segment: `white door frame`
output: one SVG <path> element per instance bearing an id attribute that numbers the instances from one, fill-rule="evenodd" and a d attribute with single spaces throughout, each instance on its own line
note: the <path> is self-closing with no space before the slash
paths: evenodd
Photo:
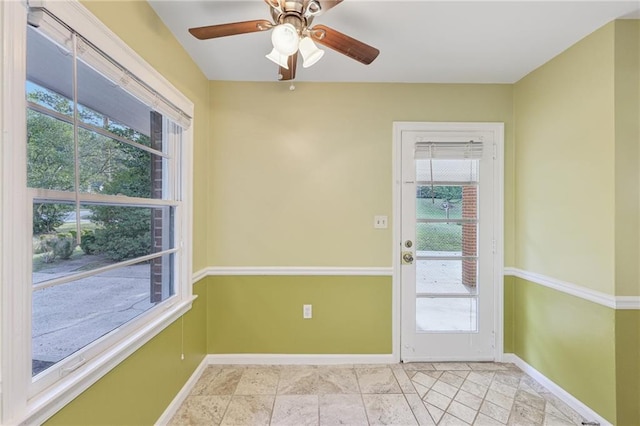
<path id="1" fill-rule="evenodd" d="M 470 122 L 393 122 L 393 129 L 392 176 L 393 215 L 392 254 L 393 258 L 392 295 L 392 355 L 395 362 L 400 362 L 401 336 L 401 281 L 400 277 L 401 263 L 400 258 L 401 254 L 401 178 L 402 162 L 401 147 L 402 133 L 406 131 L 488 131 L 493 132 L 496 149 L 495 154 L 494 181 L 496 192 L 494 208 L 494 223 L 496 243 L 496 253 L 494 257 L 493 276 L 495 286 L 494 297 L 494 325 L 495 339 L 494 358 L 496 362 L 502 361 L 504 349 L 504 281 L 503 273 L 504 265 L 504 123 Z"/>

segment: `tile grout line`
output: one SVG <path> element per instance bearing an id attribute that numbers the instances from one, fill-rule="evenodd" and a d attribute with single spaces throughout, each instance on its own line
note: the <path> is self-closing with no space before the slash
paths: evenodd
<path id="1" fill-rule="evenodd" d="M 233 399 L 233 392 L 229 397 L 229 399 L 226 405 L 220 418 L 220 420 L 219 424 L 222 424 L 222 422 Z M 212 381 L 219 376 L 222 372 L 224 368 L 225 367 L 221 367 L 218 372 L 211 381 Z M 211 366 L 207 367 L 211 369 Z M 234 392 L 235 394 L 235 390 L 234 388 Z"/>
<path id="2" fill-rule="evenodd" d="M 238 385 L 244 374 L 244 369 L 242 369 L 242 373 L 236 384 L 234 389 L 230 396 L 228 404 L 226 406 L 223 414 L 220 421 L 220 425 L 222 424 L 225 417 L 234 398 Z M 224 365 L 223 365 L 218 374 L 221 374 L 224 369 Z"/>
<path id="3" fill-rule="evenodd" d="M 365 416 L 367 420 L 368 425 L 371 425 L 371 422 L 369 418 L 369 414 L 367 410 L 366 405 L 364 401 L 364 397 L 361 386 L 360 385 L 360 381 L 359 377 L 357 373 L 357 369 L 355 367 L 351 367 L 356 378 L 356 382 L 358 386 L 358 389 L 362 403 L 364 412 L 365 412 Z"/>
<path id="4" fill-rule="evenodd" d="M 282 374 L 282 370 L 283 369 L 278 366 L 277 367 L 278 375 L 278 379 L 276 383 L 276 389 L 275 387 L 274 397 L 269 418 L 269 425 L 271 425 L 273 421 L 273 417 L 275 409 L 275 406 L 276 400 L 278 396 L 278 391 L 281 378 Z M 275 366 L 271 366 L 272 368 Z"/>
<path id="5" fill-rule="evenodd" d="M 404 399 L 408 406 L 416 422 L 416 425 L 420 426 L 420 423 L 412 407 L 407 398 L 407 395 L 400 384 L 397 377 L 395 372 L 389 363 L 387 366 L 391 372 L 391 374 L 399 388 L 404 398 Z M 410 380 L 403 367 L 400 368 L 410 382 L 413 388 L 413 384 L 411 380 Z M 415 391 L 415 386 L 414 389 Z"/>
<path id="6" fill-rule="evenodd" d="M 444 420 L 443 419 L 445 414 L 448 414 L 457 419 L 464 422 L 464 423 L 468 423 L 467 422 L 451 413 L 447 412 L 449 408 L 455 400 L 455 398 L 461 389 L 461 387 L 457 387 L 457 389 L 455 393 L 451 399 L 447 407 L 444 411 L 444 413 L 440 421 Z M 469 365 L 465 364 L 464 365 L 471 371 L 472 371 L 471 367 Z M 450 370 L 444 370 L 442 374 L 444 374 Z M 443 383 L 450 384 L 448 383 L 443 381 Z M 473 422 L 470 424 L 473 425 Z M 441 374 L 440 379 L 442 376 Z M 452 374 L 454 373 L 449 373 Z M 474 418 L 475 420 L 475 415 Z"/>

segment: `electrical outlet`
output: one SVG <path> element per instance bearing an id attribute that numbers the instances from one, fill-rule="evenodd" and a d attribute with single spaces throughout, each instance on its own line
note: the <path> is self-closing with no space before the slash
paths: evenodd
<path id="1" fill-rule="evenodd" d="M 375 216 L 374 217 L 374 228 L 379 229 L 386 229 L 388 226 L 388 217 L 386 216 L 379 215 Z"/>
<path id="2" fill-rule="evenodd" d="M 304 305 L 303 306 L 303 318 L 306 319 L 311 319 L 312 317 L 312 305 L 308 304 Z"/>

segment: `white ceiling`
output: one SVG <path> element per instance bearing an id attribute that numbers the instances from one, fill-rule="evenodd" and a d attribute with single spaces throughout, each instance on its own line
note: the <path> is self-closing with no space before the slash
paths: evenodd
<path id="1" fill-rule="evenodd" d="M 606 1 L 414 1 L 346 0 L 314 20 L 314 24 L 321 23 L 380 49 L 380 55 L 371 65 L 366 66 L 329 49 L 318 63 L 307 69 L 298 66 L 296 81 L 345 82 L 513 83 L 606 23 L 617 18 L 640 18 L 640 0 Z M 262 32 L 201 41 L 190 35 L 187 30 L 192 27 L 258 19 L 270 19 L 269 7 L 263 0 L 225 1 L 212 0 L 196 1 L 148 0 L 152 7 L 209 79 L 237 81 L 277 81 L 277 66 L 264 57 L 271 49 L 270 34 Z"/>

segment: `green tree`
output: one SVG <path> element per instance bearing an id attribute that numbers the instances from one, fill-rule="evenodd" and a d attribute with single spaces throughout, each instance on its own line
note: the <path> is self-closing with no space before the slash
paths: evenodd
<path id="1" fill-rule="evenodd" d="M 110 258 L 117 261 L 149 254 L 151 250 L 151 209 L 139 207 L 105 206 L 92 206 L 92 221 L 100 226 L 95 232 L 95 241 L 94 245 L 97 251 L 104 253 Z M 147 198 L 151 197 L 151 154 L 131 145 L 119 143 L 113 150 L 116 154 L 112 154 L 112 160 L 116 159 L 111 166 L 105 168 L 105 181 L 101 186 L 101 192 L 108 194 L 116 194 L 126 196 Z M 111 129 L 118 132 L 122 137 L 132 137 L 133 130 L 127 129 Z"/>
<path id="2" fill-rule="evenodd" d="M 462 186 L 417 186 L 417 198 L 432 198 L 450 201 L 455 200 L 460 200 L 462 197 Z"/>
<path id="3" fill-rule="evenodd" d="M 34 110 L 28 109 L 27 114 L 27 136 L 28 140 L 27 149 L 27 183 L 28 187 L 66 191 L 74 190 L 74 153 L 73 130 L 72 125 Z M 73 205 L 57 204 L 33 204 L 33 233 L 37 235 L 54 232 L 55 228 L 62 225 L 64 217 L 73 209 Z M 70 102 L 61 96 L 41 90 L 29 92 L 28 100 L 52 108 L 56 111 L 65 114 L 69 112 Z"/>

